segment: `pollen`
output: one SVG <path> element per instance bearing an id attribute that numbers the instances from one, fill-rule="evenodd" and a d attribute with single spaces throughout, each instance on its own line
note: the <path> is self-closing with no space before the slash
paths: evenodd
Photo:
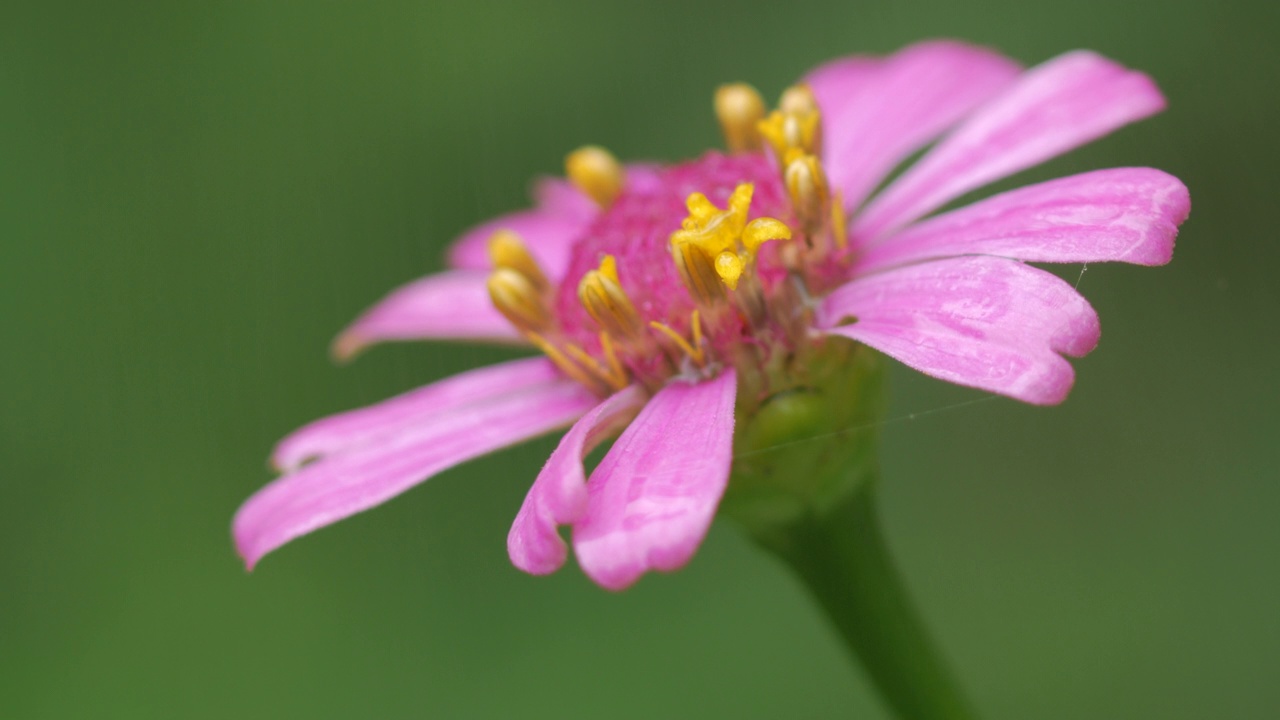
<path id="1" fill-rule="evenodd" d="M 580 148 L 569 154 L 565 161 L 566 175 L 573 185 L 596 202 L 601 208 L 608 208 L 622 191 L 624 183 L 624 172 L 621 164 L 610 152 L 601 147 L 588 145 Z"/>
<path id="2" fill-rule="evenodd" d="M 742 236 L 742 242 L 748 253 L 755 254 L 763 243 L 772 240 L 790 240 L 792 236 L 791 230 L 785 223 L 773 218 L 763 217 L 751 221 L 744 230 Z"/>
<path id="3" fill-rule="evenodd" d="M 726 251 L 716 256 L 715 263 L 715 271 L 726 286 L 731 290 L 736 290 L 739 279 L 743 273 L 745 265 L 741 257 L 732 252 Z"/>

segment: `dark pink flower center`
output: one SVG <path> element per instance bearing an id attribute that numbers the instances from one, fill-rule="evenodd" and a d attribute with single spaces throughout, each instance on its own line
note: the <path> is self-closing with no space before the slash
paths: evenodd
<path id="1" fill-rule="evenodd" d="M 586 273 L 597 268 L 605 255 L 615 256 L 620 283 L 645 322 L 658 321 L 684 333 L 696 304 L 682 282 L 672 258 L 668 240 L 688 215 L 685 203 L 689 195 L 699 191 L 718 206 L 724 206 L 739 183 L 753 183 L 755 188 L 749 217 L 753 218 L 765 216 L 785 219 L 793 216 L 790 204 L 776 168 L 763 153 L 747 153 L 728 156 L 714 151 L 695 160 L 657 170 L 657 180 L 626 188 L 574 245 L 568 271 L 559 289 L 555 309 L 564 338 L 585 347 L 595 347 L 599 327 L 581 305 L 577 287 Z M 766 260 L 772 253 L 761 252 L 762 270 L 768 271 Z"/>

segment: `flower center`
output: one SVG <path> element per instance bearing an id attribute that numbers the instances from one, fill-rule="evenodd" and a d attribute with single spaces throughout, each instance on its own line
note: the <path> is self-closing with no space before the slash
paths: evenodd
<path id="1" fill-rule="evenodd" d="M 748 219 L 769 216 L 788 218 L 790 214 L 784 190 L 775 170 L 764 156 L 758 153 L 730 156 L 712 152 L 699 159 L 659 171 L 658 182 L 634 192 L 624 191 L 575 244 L 567 273 L 556 297 L 554 310 L 566 335 L 581 342 L 600 330 L 580 301 L 578 289 L 582 279 L 606 257 L 615 258 L 619 282 L 645 323 L 658 322 L 686 331 L 691 313 L 699 307 L 672 255 L 671 238 L 689 216 L 685 200 L 696 193 L 715 206 L 727 207 L 736 188 L 745 183 L 755 186 L 749 201 Z M 713 276 L 715 289 L 721 285 L 718 276 Z M 735 228 L 723 227 L 726 236 Z"/>
<path id="2" fill-rule="evenodd" d="M 553 289 L 517 238 L 501 233 L 489 245 L 495 269 L 489 284 L 495 306 L 567 373 L 603 394 L 635 381 L 655 389 L 676 375 L 707 376 L 730 364 L 761 377 L 777 374 L 768 370 L 807 341 L 811 292 L 825 290 L 830 265 L 843 263 L 844 222 L 838 198 L 831 198 L 817 153 L 821 135 L 820 115 L 811 93 L 801 86 L 787 90 L 777 111 L 765 118 L 763 101 L 748 85 L 728 85 L 716 92 L 717 112 L 733 155 L 709 152 L 699 159 L 664 168 L 638 168 L 629 173 L 605 150 L 590 146 L 571 153 L 565 164 L 570 181 L 603 208 L 599 216 L 573 245 L 567 272 L 558 287 Z"/>

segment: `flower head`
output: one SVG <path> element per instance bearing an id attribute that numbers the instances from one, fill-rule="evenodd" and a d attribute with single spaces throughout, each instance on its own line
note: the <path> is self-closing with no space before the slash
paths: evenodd
<path id="1" fill-rule="evenodd" d="M 748 417 L 771 399 L 811 381 L 810 359 L 827 347 L 870 347 L 934 377 L 1043 405 L 1063 401 L 1075 377 L 1065 358 L 1092 351 L 1100 333 L 1095 311 L 1068 283 L 1025 262 L 1128 262 L 1154 266 L 1169 261 L 1177 226 L 1189 213 L 1188 192 L 1177 179 L 1149 167 L 1095 171 L 1006 192 L 966 207 L 927 217 L 957 197 L 1161 110 L 1165 101 L 1148 78 L 1089 52 L 1069 53 L 1026 71 L 992 51 L 952 42 L 926 42 L 884 58 L 850 57 L 821 66 L 785 92 L 772 112 L 750 85 L 725 85 L 713 103 L 729 149 L 675 165 L 621 164 L 602 148 L 587 147 L 568 155 L 565 180 L 545 179 L 536 187 L 536 207 L 480 225 L 459 239 L 448 255 L 452 269 L 403 286 L 357 320 L 334 344 L 340 358 L 382 340 L 443 338 L 528 343 L 541 356 L 473 370 L 373 406 L 316 421 L 282 440 L 272 458 L 285 474 L 246 502 L 234 520 L 235 543 L 249 565 L 292 538 L 373 506 L 458 463 L 547 432 L 570 427 L 530 490 L 507 539 L 512 562 L 538 575 L 560 568 L 568 554 L 557 528 L 571 525 L 574 550 L 585 573 L 607 589 L 625 588 L 648 570 L 672 570 L 689 561 L 705 534 L 731 476 L 736 418 Z M 898 163 L 940 136 L 936 144 L 878 194 L 871 193 Z M 617 434 L 617 440 L 588 478 L 582 460 L 594 447 Z"/>

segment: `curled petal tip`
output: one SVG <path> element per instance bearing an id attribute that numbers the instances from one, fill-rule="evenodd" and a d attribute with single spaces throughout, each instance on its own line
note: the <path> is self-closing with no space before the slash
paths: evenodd
<path id="1" fill-rule="evenodd" d="M 330 355 L 337 364 L 347 364 L 368 346 L 368 341 L 363 337 L 351 331 L 345 331 L 335 338 L 330 347 Z"/>
<path id="2" fill-rule="evenodd" d="M 601 587 L 615 591 L 625 589 L 650 570 L 669 572 L 688 563 L 705 536 L 728 481 L 732 458 L 736 372 L 729 368 L 715 378 L 694 383 L 671 382 L 656 393 L 605 456 L 588 481 L 588 506 L 582 518 L 574 523 L 573 542 L 581 569 Z"/>
<path id="3" fill-rule="evenodd" d="M 238 527 L 239 513 L 236 519 L 233 523 L 232 530 L 232 538 L 234 547 L 244 566 L 246 573 L 252 573 L 262 555 L 253 553 L 250 550 L 248 538 L 243 537 Z"/>

